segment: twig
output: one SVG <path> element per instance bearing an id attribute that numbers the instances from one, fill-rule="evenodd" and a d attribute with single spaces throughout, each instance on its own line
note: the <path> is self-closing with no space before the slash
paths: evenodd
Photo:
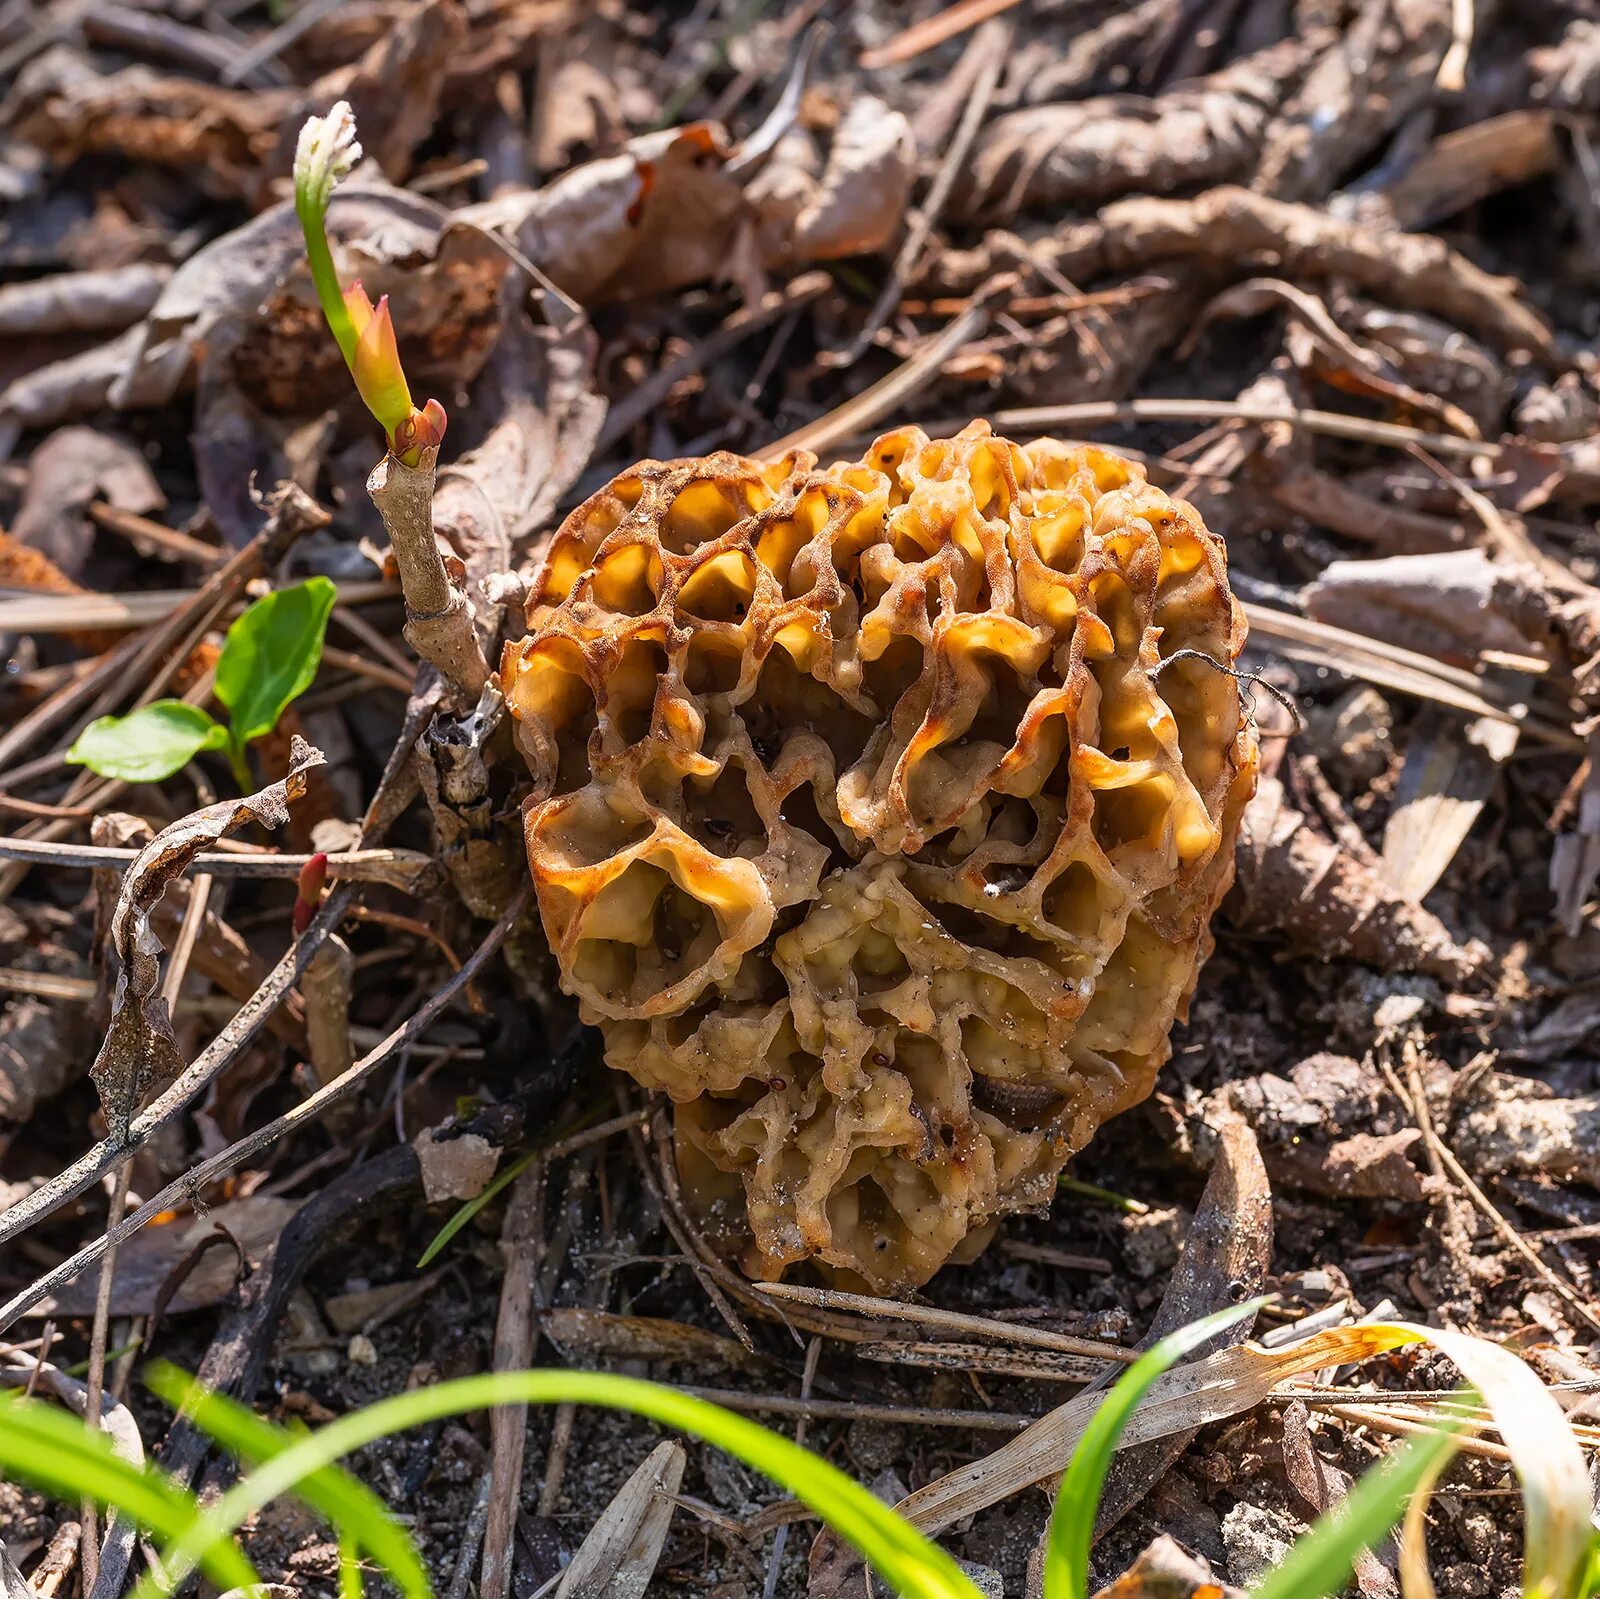
<path id="1" fill-rule="evenodd" d="M 528 891 L 524 888 L 458 972 L 415 1013 L 340 1078 L 318 1090 L 272 1122 L 225 1147 L 167 1185 L 118 1226 L 56 1266 L 0 1306 L 0 1332 L 48 1294 L 100 1259 L 107 1247 L 121 1243 L 163 1211 L 191 1204 L 201 1188 L 346 1097 L 394 1053 L 411 1045 L 463 989 L 505 939 L 524 909 Z M 218 1052 L 216 1044 L 166 1093 L 133 1121 L 128 1147 L 111 1153 L 102 1144 L 45 1188 L 57 1190 L 48 1204 L 37 1205 L 40 1189 L 0 1217 L 0 1241 L 87 1187 L 166 1117 L 168 1110 L 156 1111 L 184 1084 L 190 1082 L 207 1056 Z M 316 919 L 257 994 L 258 1002 L 286 968 L 285 989 L 305 963 L 295 959 L 320 927 L 333 927 L 342 913 L 341 893 L 329 895 Z M 11 1218 L 28 1211 L 17 1224 Z"/>
<path id="2" fill-rule="evenodd" d="M 182 615 L 176 631 L 188 625 L 190 613 L 187 609 L 205 591 L 185 588 L 74 595 L 37 594 L 24 597 L 0 598 L 0 630 L 51 634 L 81 630 L 138 629 Z M 339 602 L 347 606 L 395 599 L 394 583 L 375 580 L 338 583 Z M 209 581 L 217 581 L 228 568 L 221 568 Z"/>
<path id="3" fill-rule="evenodd" d="M 1390 1089 L 1422 1133 L 1427 1152 L 1460 1187 L 1508 1246 L 1595 1331 L 1600 1331 L 1600 1316 L 1577 1288 L 1556 1272 L 1506 1219 L 1444 1141 L 1433 1123 L 1413 1046 L 1402 1045 L 1406 1055 L 1407 1084 L 1402 1084 L 1383 1047 L 1374 1052 L 1374 1060 Z"/>
<path id="4" fill-rule="evenodd" d="M 681 380 L 719 360 L 751 334 L 817 298 L 832 282 L 831 276 L 821 271 L 800 274 L 780 290 L 767 294 L 759 305 L 737 309 L 716 329 L 664 365 L 611 406 L 596 441 L 594 453 L 599 457 L 639 422 L 658 408 Z"/>
<path id="5" fill-rule="evenodd" d="M 436 475 L 437 447 L 423 448 L 418 466 L 412 468 L 391 453 L 385 456 L 368 479 L 367 489 L 389 536 L 405 597 L 407 616 L 404 633 L 414 649 L 471 701 L 477 700 L 490 676 L 467 599 L 447 574 L 434 531 L 432 506 Z"/>
<path id="6" fill-rule="evenodd" d="M 774 1599 L 790 1527 L 785 1523 L 777 1529 L 768 1561 L 762 1599 Z M 822 1344 L 821 1337 L 813 1335 L 808 1347 L 803 1369 L 800 1396 L 801 1401 L 810 1401 Z M 810 1418 L 803 1416 L 796 1423 L 794 1441 L 798 1446 L 804 1446 Z"/>
<path id="7" fill-rule="evenodd" d="M 1132 1363 L 1140 1353 L 1121 1346 L 924 1305 L 912 1304 L 839 1290 L 814 1288 L 788 1283 L 759 1284 L 756 1291 L 763 1296 L 822 1308 L 848 1311 L 889 1320 L 899 1320 L 982 1338 L 1114 1362 Z"/>
<path id="8" fill-rule="evenodd" d="M 1260 424 L 1284 423 L 1316 433 L 1402 449 L 1419 443 L 1442 455 L 1500 457 L 1504 447 L 1498 443 L 1325 411 L 1245 402 L 1181 398 L 1150 398 L 1128 401 L 1095 401 L 1052 406 L 1005 409 L 989 413 L 989 419 L 998 432 L 1015 432 L 1077 426 L 1097 426 L 1140 421 L 1199 421 L 1236 420 Z M 933 437 L 958 432 L 968 419 L 919 422 Z"/>
<path id="9" fill-rule="evenodd" d="M 336 927 L 352 894 L 347 888 L 330 893 L 310 927 L 274 967 L 258 989 L 192 1064 L 131 1121 L 126 1140 L 117 1144 L 103 1139 L 69 1166 L 0 1214 L 0 1244 L 8 1241 L 63 1204 L 87 1191 L 144 1143 L 169 1118 L 187 1106 L 237 1057 L 296 983 L 324 937 Z M 14 1311 L 0 1311 L 0 1329 L 44 1294 L 99 1256 L 110 1235 L 85 1253 L 80 1265 L 42 1286 L 37 1284 L 13 1300 Z M 120 1229 L 115 1232 L 116 1241 L 126 1234 Z"/>
<path id="10" fill-rule="evenodd" d="M 501 1248 L 505 1264 L 495 1330 L 492 1370 L 519 1371 L 530 1365 L 537 1336 L 533 1300 L 536 1277 L 542 1252 L 539 1223 L 545 1164 L 537 1158 L 515 1179 L 501 1230 Z M 506 1599 L 511 1583 L 511 1552 L 521 1491 L 525 1452 L 527 1407 L 512 1405 L 493 1410 L 490 1416 L 491 1461 L 489 1511 L 484 1537 L 480 1589 L 481 1599 Z"/>
<path id="11" fill-rule="evenodd" d="M 887 277 L 860 331 L 842 353 L 825 357 L 825 365 L 851 366 L 869 348 L 897 301 L 936 224 L 981 125 L 1003 70 L 1011 38 L 1010 23 L 997 21 L 987 26 L 970 47 L 982 56 L 970 96 L 925 199 L 913 218 Z M 988 6 L 991 11 L 1012 4 L 1014 0 L 977 0 L 978 7 Z"/>
<path id="12" fill-rule="evenodd" d="M 446 1591 L 446 1599 L 466 1599 L 470 1585 L 471 1570 L 485 1532 L 486 1522 L 493 1502 L 491 1474 L 486 1471 L 480 1480 L 479 1488 L 465 1526 L 462 1530 L 450 1583 Z"/>
<path id="13" fill-rule="evenodd" d="M 931 17 L 907 27 L 883 45 L 864 52 L 859 58 L 859 65 L 869 71 L 905 62 L 1014 6 L 1018 0 L 958 0 Z"/>
<path id="14" fill-rule="evenodd" d="M 337 933 L 330 934 L 307 967 L 300 986 L 305 1005 L 309 1072 L 319 1087 L 337 1079 L 349 1069 L 354 1060 L 350 1024 L 354 961 L 349 947 Z"/>
<path id="15" fill-rule="evenodd" d="M 1254 643 L 1266 641 L 1274 653 L 1320 667 L 1326 667 L 1475 716 L 1481 716 L 1520 729 L 1543 742 L 1562 749 L 1581 750 L 1585 743 L 1570 729 L 1527 710 L 1524 703 L 1494 682 L 1392 644 L 1249 601 L 1242 602 Z"/>
<path id="16" fill-rule="evenodd" d="M 414 894 L 436 869 L 432 858 L 420 852 L 380 848 L 328 854 L 328 875 L 345 882 L 375 882 Z M 0 859 L 46 864 L 53 867 L 86 870 L 123 867 L 135 860 L 138 850 L 106 846 L 64 845 L 42 840 L 0 837 Z M 280 853 L 239 853 L 219 850 L 197 854 L 192 866 L 218 878 L 296 879 L 311 858 L 308 854 Z"/>
<path id="17" fill-rule="evenodd" d="M 794 449 L 820 450 L 869 428 L 921 389 L 945 361 L 971 339 L 978 337 L 990 316 L 986 300 L 979 298 L 891 373 L 850 400 L 758 452 L 758 459 L 775 460 Z"/>
<path id="18" fill-rule="evenodd" d="M 149 546 L 158 557 L 171 561 L 183 561 L 209 568 L 217 565 L 226 557 L 227 551 L 168 528 L 163 524 L 97 499 L 87 506 L 88 515 L 100 527 L 137 545 Z"/>
<path id="19" fill-rule="evenodd" d="M 1012 1413 L 869 1404 L 852 1400 L 804 1399 L 782 1394 L 753 1394 L 748 1392 L 685 1386 L 681 1391 L 735 1410 L 832 1420 L 878 1422 L 893 1425 L 950 1427 L 983 1431 L 1018 1432 L 1038 1419 L 1033 1416 Z"/>

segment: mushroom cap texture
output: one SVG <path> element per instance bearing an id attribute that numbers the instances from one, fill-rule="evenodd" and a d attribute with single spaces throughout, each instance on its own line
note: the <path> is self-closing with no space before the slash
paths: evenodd
<path id="1" fill-rule="evenodd" d="M 1102 449 L 1041 440 L 1019 447 L 977 421 L 950 440 L 905 427 L 880 437 L 862 459 L 822 468 L 803 450 L 768 463 L 728 455 L 633 466 L 570 515 L 544 554 L 528 605 L 528 636 L 506 647 L 501 680 L 535 784 L 525 810 L 527 850 L 543 921 L 566 987 L 604 1035 L 608 1062 L 674 1100 L 677 1168 L 709 1234 L 762 1279 L 814 1257 L 842 1282 L 902 1293 L 979 1248 L 999 1215 L 1048 1203 L 1062 1166 L 1106 1118 L 1147 1096 L 1211 942 L 1207 923 L 1231 879 L 1237 822 L 1255 783 L 1257 748 L 1232 670 L 1245 636 L 1220 545 L 1192 508 L 1149 485 L 1140 466 Z"/>

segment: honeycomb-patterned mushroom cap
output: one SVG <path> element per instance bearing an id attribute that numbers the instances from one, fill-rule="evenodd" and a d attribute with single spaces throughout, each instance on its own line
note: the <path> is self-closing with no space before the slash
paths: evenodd
<path id="1" fill-rule="evenodd" d="M 501 678 L 535 782 L 526 810 L 527 849 L 544 923 L 566 986 L 605 1036 L 608 1062 L 675 1101 L 676 1153 L 688 1195 L 759 1278 L 814 1256 L 842 1280 L 894 1292 L 920 1285 L 1003 1213 L 1048 1202 L 1062 1166 L 1105 1119 L 1147 1095 L 1210 944 L 1208 920 L 1230 880 L 1237 821 L 1254 784 L 1256 746 L 1230 670 L 1244 641 L 1220 546 L 1192 508 L 1151 486 L 1139 466 L 1098 448 L 1003 441 L 977 422 L 951 440 L 904 428 L 881 437 L 861 460 L 820 469 L 807 451 L 768 464 L 728 455 L 632 467 L 574 512 L 558 531 L 536 575 L 525 639 L 507 646 Z"/>

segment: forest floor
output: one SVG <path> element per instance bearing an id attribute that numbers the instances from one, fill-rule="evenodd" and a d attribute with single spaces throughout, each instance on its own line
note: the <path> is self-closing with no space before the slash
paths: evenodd
<path id="1" fill-rule="evenodd" d="M 1126 1346 L 1256 1288 L 1274 1294 L 1255 1334 L 1379 1315 L 1469 1329 L 1516 1347 L 1582 1420 L 1600 1353 L 1600 534 L 1600 11 L 1588 0 L 1013 0 L 624 4 L 617 0 L 153 0 L 130 6 L 3 0 L 0 15 L 0 1321 L 0 1363 L 81 1364 L 136 1416 L 146 1450 L 198 1486 L 222 1470 L 138 1383 L 139 1359 L 159 1353 L 279 1418 L 318 1422 L 390 1392 L 520 1359 L 661 1376 L 752 1410 L 893 1500 L 989 1453 L 1075 1391 L 1046 1333 Z M 898 423 L 1092 440 L 1135 455 L 1221 537 L 1248 620 L 1263 771 L 1209 959 L 1154 1094 L 1088 1145 L 1050 1211 L 1007 1219 L 985 1253 L 928 1284 L 923 1325 L 843 1305 L 758 1302 L 717 1274 L 664 1178 L 660 1110 L 601 1066 L 506 870 L 520 871 L 515 782 L 503 762 L 468 809 L 419 788 L 406 756 L 437 705 L 417 685 L 382 527 L 363 489 L 377 439 L 319 319 L 287 194 L 297 129 L 340 97 L 352 103 L 368 158 L 330 219 L 345 265 L 391 299 L 413 390 L 447 402 L 461 553 L 471 574 L 524 569 L 565 512 L 635 459 L 802 445 L 831 460 Z M 281 829 L 249 828 L 182 886 L 146 885 L 175 1011 L 173 1071 L 98 1092 L 89 1075 L 120 997 L 108 938 L 124 862 L 157 831 L 235 790 L 218 755 L 161 784 L 98 779 L 63 758 L 89 716 L 168 693 L 204 698 L 219 630 L 259 586 L 314 574 L 340 585 L 320 675 L 253 755 L 259 783 L 283 780 L 299 734 L 327 758 Z M 1243 1586 L 1407 1429 L 1393 1397 L 1451 1385 L 1443 1357 L 1407 1351 L 1339 1375 L 1346 1397 L 1276 1400 L 1125 1459 L 1094 1569 L 1107 1582 L 1164 1532 Z M 477 1587 L 483 1547 L 518 1599 L 542 1592 L 654 1446 L 657 1428 L 595 1411 L 531 1410 L 521 1462 L 483 1416 L 436 1424 L 364 1451 L 358 1468 L 421 1542 L 441 1593 Z M 722 1599 L 860 1593 L 768 1482 L 693 1443 L 650 1592 Z M 1434 1581 L 1452 1599 L 1515 1593 L 1524 1532 L 1517 1490 L 1493 1434 L 1451 1469 L 1429 1515 Z M 324 1006 L 286 966 L 298 861 L 370 848 L 311 935 L 350 949 L 349 1035 L 367 1062 L 324 1112 L 304 1115 Z M 1024 1595 L 1049 1500 L 1033 1486 L 958 1524 L 945 1541 L 997 1593 Z M 261 1514 L 245 1543 L 263 1575 L 311 1595 L 337 1591 L 338 1551 L 325 1527 L 287 1501 Z M 72 1582 L 76 1512 L 0 1481 L 0 1539 L 45 1596 Z M 167 1196 L 123 1241 L 97 1317 L 107 1219 Z M 464 1196 L 533 1157 L 418 1268 Z M 1365 1595 L 1399 1594 L 1391 1551 L 1357 1573 Z M 140 1134 L 126 1160 L 106 1104 Z M 439 1015 L 390 1037 L 442 990 Z M 266 1027 L 233 1018 L 260 991 Z"/>

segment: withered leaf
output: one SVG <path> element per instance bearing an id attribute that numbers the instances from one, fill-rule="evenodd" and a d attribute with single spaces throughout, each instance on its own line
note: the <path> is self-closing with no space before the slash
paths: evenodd
<path id="1" fill-rule="evenodd" d="M 304 794 L 308 772 L 325 763 L 321 752 L 296 737 L 288 776 L 255 794 L 208 805 L 161 831 L 140 853 L 126 872 L 111 920 L 110 943 L 120 961 L 109 1028 L 91 1072 L 113 1142 L 125 1138 L 132 1115 L 151 1084 L 183 1069 L 165 999 L 159 994 L 161 944 L 151 926 L 151 911 L 166 889 L 207 846 L 251 821 L 272 829 L 287 822 L 290 802 Z"/>
<path id="2" fill-rule="evenodd" d="M 99 495 L 120 509 L 141 515 L 159 509 L 167 502 L 143 455 L 130 441 L 87 427 L 67 427 L 46 438 L 32 453 L 26 494 L 12 526 L 13 537 L 48 557 L 66 575 L 75 579 L 81 574 L 92 540 L 92 528 L 85 515 L 90 502 Z"/>

